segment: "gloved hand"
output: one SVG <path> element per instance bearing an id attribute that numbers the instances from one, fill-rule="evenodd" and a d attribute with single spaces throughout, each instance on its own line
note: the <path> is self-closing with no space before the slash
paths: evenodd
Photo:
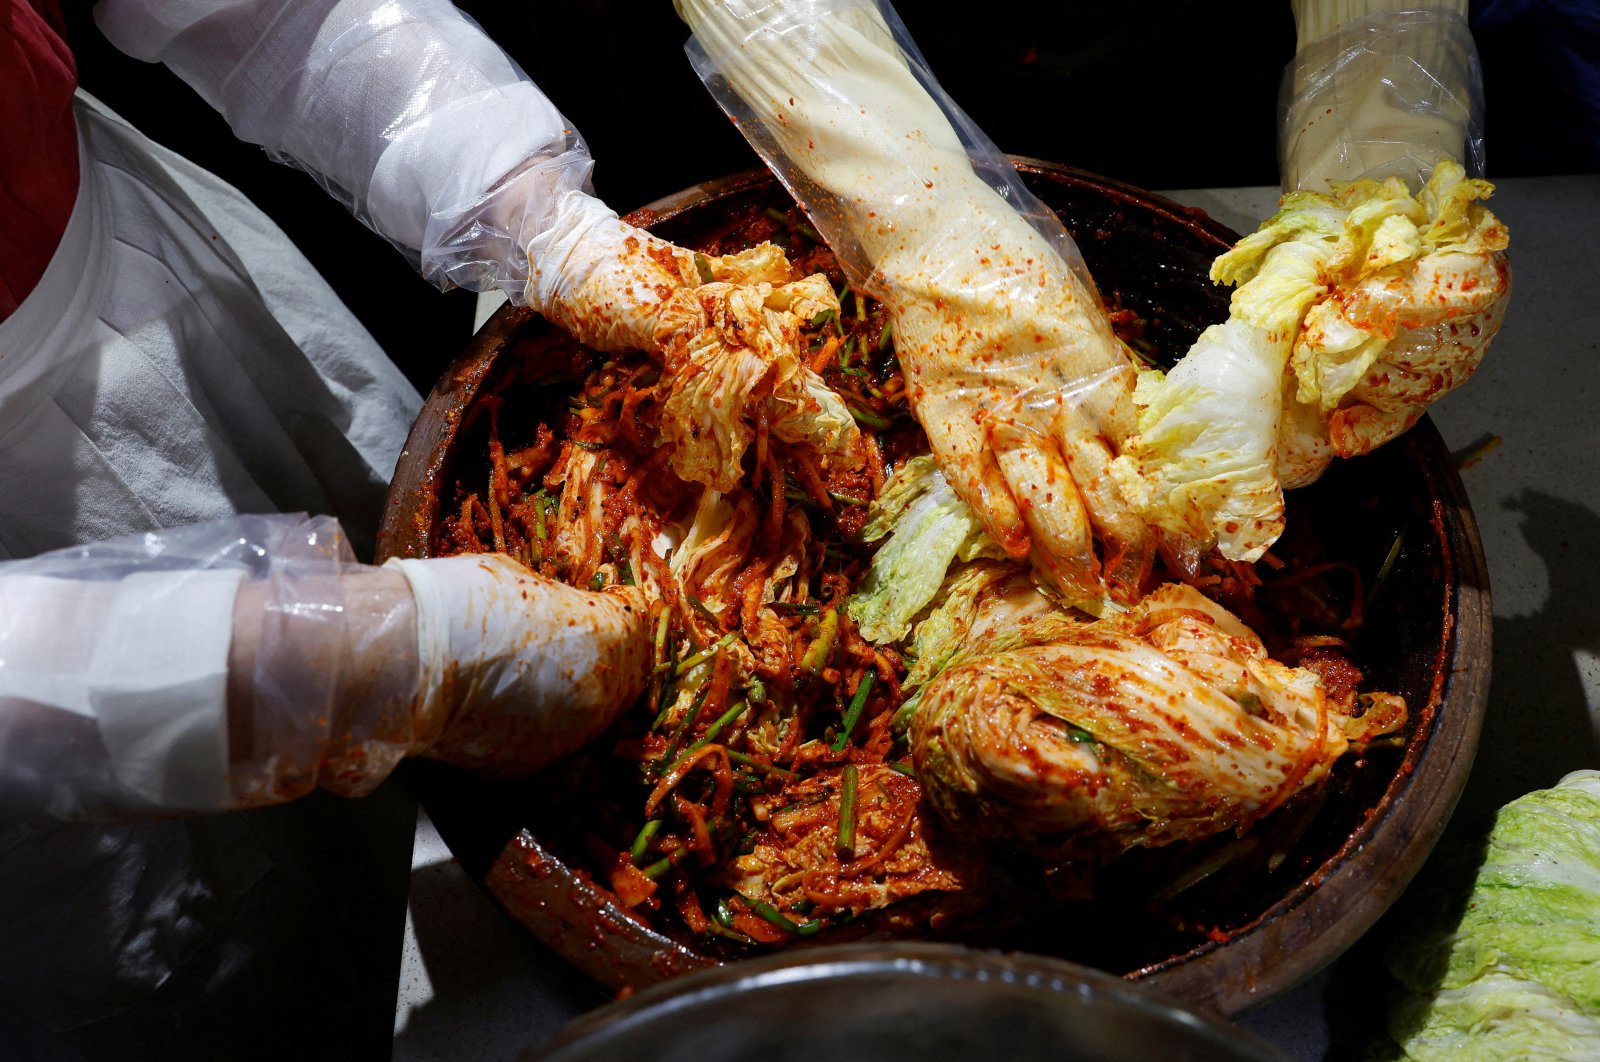
<path id="1" fill-rule="evenodd" d="M 1284 189 L 1330 190 L 1350 213 L 1332 262 L 1330 288 L 1307 312 L 1291 358 L 1296 397 L 1287 407 L 1279 440 L 1279 473 L 1287 488 L 1313 481 L 1331 458 L 1364 454 L 1410 428 L 1433 401 L 1470 378 L 1502 323 L 1511 288 L 1505 225 L 1475 201 L 1488 198 L 1494 187 L 1480 179 L 1484 169 L 1482 75 L 1463 0 L 1450 0 L 1418 10 L 1403 0 L 1366 0 L 1355 5 L 1296 0 L 1297 53 L 1285 74 L 1280 153 Z"/>
<path id="2" fill-rule="evenodd" d="M 407 755 L 424 755 L 498 774 L 531 772 L 575 750 L 605 728 L 644 689 L 651 653 L 642 592 L 628 587 L 588 593 L 546 580 L 497 555 L 397 562 L 397 567 L 375 568 L 355 563 L 334 520 L 299 516 L 242 516 L 204 524 L 120 538 L 0 565 L 0 813 L 21 816 L 112 818 L 272 804 L 321 788 L 346 796 L 368 793 Z"/>
<path id="3" fill-rule="evenodd" d="M 486 555 L 394 561 L 380 569 L 284 556 L 268 578 L 244 584 L 234 610 L 234 637 L 229 659 L 230 766 L 235 799 L 245 804 L 286 799 L 315 786 L 357 796 L 376 786 L 403 756 L 425 756 L 499 775 L 529 774 L 571 753 L 605 729 L 644 690 L 651 652 L 643 591 L 631 587 L 585 592 L 532 573 L 506 556 Z"/>
<path id="4" fill-rule="evenodd" d="M 642 692 L 651 664 L 646 597 L 638 587 L 614 586 L 600 592 L 579 590 L 534 574 L 506 556 L 486 555 L 395 562 L 415 596 L 420 666 L 420 692 L 414 711 L 419 723 L 414 753 L 494 774 L 526 774 L 575 751 L 605 729 Z"/>
<path id="5" fill-rule="evenodd" d="M 849 274 L 852 285 L 887 304 L 912 407 L 951 486 L 976 510 L 990 534 L 1011 556 L 1025 556 L 1070 599 L 1098 602 L 1106 592 L 1132 599 L 1151 565 L 1151 541 L 1112 473 L 1112 461 L 1133 424 L 1131 361 L 1114 335 L 1070 238 L 1054 215 L 1024 188 L 1010 163 L 941 92 L 887 5 L 868 0 L 773 0 L 675 0 L 678 11 L 694 32 L 689 54 L 702 78 L 767 162 L 797 195 Z"/>
<path id="6" fill-rule="evenodd" d="M 1302 43 L 1285 76 L 1282 160 L 1285 195 L 1276 214 L 1213 264 L 1212 280 L 1237 285 L 1228 322 L 1208 330 L 1172 373 L 1144 373 L 1138 389 L 1139 433 L 1128 444 L 1129 479 L 1147 489 L 1140 511 L 1164 532 L 1174 554 L 1187 560 L 1215 545 L 1230 559 L 1256 560 L 1283 530 L 1283 490 L 1314 482 L 1333 458 L 1364 454 L 1411 427 L 1433 401 L 1471 376 L 1502 321 L 1509 290 L 1506 227 L 1480 203 L 1493 189 L 1463 167 L 1481 168 L 1480 91 L 1475 50 L 1462 13 L 1444 8 L 1400 11 L 1396 0 L 1341 5 L 1304 0 L 1296 4 Z"/>
<path id="7" fill-rule="evenodd" d="M 788 443 L 806 442 L 849 468 L 860 464 L 859 431 L 843 401 L 801 359 L 800 326 L 822 312 L 839 313 L 838 299 L 825 275 L 798 277 L 781 250 L 768 242 L 734 255 L 704 256 L 672 244 L 624 222 L 603 203 L 579 190 L 560 197 L 552 224 L 530 242 L 526 303 L 594 349 L 610 352 L 644 350 L 661 359 L 665 387 L 661 431 L 674 446 L 672 465 L 680 477 L 729 492 L 743 479 L 741 457 L 754 438 L 757 416 L 764 412 L 772 434 Z"/>

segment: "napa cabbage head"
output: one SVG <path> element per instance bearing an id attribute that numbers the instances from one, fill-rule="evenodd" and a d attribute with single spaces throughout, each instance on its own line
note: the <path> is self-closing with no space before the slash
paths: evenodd
<path id="1" fill-rule="evenodd" d="M 1233 615 L 1184 584 L 1164 584 L 1124 613 L 1098 620 L 1027 610 L 1025 589 L 1003 580 L 972 596 L 976 612 L 958 617 L 937 672 L 917 691 L 918 703 L 908 722 L 914 769 L 932 805 L 970 836 L 995 838 L 1079 858 L 1113 856 L 1129 848 L 1198 839 L 1246 826 L 1307 786 L 1316 785 L 1348 744 L 1338 713 L 1330 707 L 1317 675 L 1271 661 L 1261 641 Z M 947 600 L 923 626 L 951 606 Z M 984 614 L 998 609 L 999 623 Z"/>

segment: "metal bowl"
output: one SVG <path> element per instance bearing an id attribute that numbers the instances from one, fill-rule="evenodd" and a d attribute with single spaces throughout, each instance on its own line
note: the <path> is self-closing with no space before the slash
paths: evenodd
<path id="1" fill-rule="evenodd" d="M 1370 575 L 1378 570 L 1402 533 L 1403 543 L 1363 627 L 1362 664 L 1375 686 L 1405 695 L 1412 714 L 1404 745 L 1340 763 L 1316 811 L 1284 809 L 1307 819 L 1266 873 L 1234 881 L 1224 873 L 1175 899 L 1155 924 L 1129 909 L 1048 912 L 1018 934 L 975 943 L 1058 955 L 1148 984 L 1186 1003 L 1230 1014 L 1285 990 L 1319 970 L 1355 941 L 1401 892 L 1434 845 L 1462 790 L 1477 743 L 1487 696 L 1491 615 L 1482 546 L 1454 462 L 1427 418 L 1404 437 L 1364 458 L 1338 463 L 1318 484 L 1290 496 L 1290 527 L 1314 527 L 1336 555 Z M 493 783 L 454 768 L 419 761 L 412 768 L 424 806 L 463 867 L 532 933 L 588 976 L 614 990 L 634 990 L 723 961 L 704 941 L 647 926 L 574 865 L 582 846 L 569 828 L 583 816 L 542 783 Z M 1017 159 L 1028 186 L 1064 218 L 1100 288 L 1149 321 L 1145 336 L 1167 352 L 1182 352 L 1204 327 L 1226 317 L 1229 293 L 1208 280 L 1209 263 L 1238 236 L 1200 213 L 1111 180 L 1055 164 Z M 498 312 L 442 377 L 417 420 L 392 482 L 380 543 L 380 556 L 426 556 L 439 505 L 458 471 L 484 461 L 482 426 L 474 428 L 475 398 L 494 384 L 497 363 L 536 358 L 553 331 L 533 314 L 508 307 Z M 684 243 L 733 210 L 789 201 L 768 173 L 754 170 L 690 189 L 637 213 L 635 221 Z M 848 937 L 826 933 L 813 940 L 828 946 Z"/>
<path id="2" fill-rule="evenodd" d="M 575 1021 L 550 1042 L 522 1055 L 523 1062 L 586 1062 L 627 1058 L 644 1062 L 813 1062 L 920 1062 L 941 1057 L 976 1062 L 1120 1062 L 1131 1059 L 1160 1059 L 1166 1062 L 1288 1062 L 1289 1056 L 1239 1027 L 1183 1009 L 1156 993 L 1081 966 L 1038 956 L 977 951 L 946 945 L 904 944 L 889 946 L 846 945 L 816 953 L 775 956 L 731 964 L 656 987 Z"/>

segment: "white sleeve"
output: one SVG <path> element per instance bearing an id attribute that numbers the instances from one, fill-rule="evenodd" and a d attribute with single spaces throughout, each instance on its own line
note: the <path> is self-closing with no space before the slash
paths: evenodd
<path id="1" fill-rule="evenodd" d="M 222 113 L 239 137 L 307 170 L 367 224 L 398 246 L 429 281 L 480 290 L 501 287 L 520 303 L 527 279 L 526 246 L 551 223 L 561 193 L 587 187 L 592 161 L 581 138 L 514 62 L 447 0 L 103 0 L 96 9 L 97 24 L 115 46 L 138 59 L 164 63 Z"/>
<path id="2" fill-rule="evenodd" d="M 63 578 L 59 575 L 12 574 L 0 568 L 0 706 L 0 743 L 0 783 L 9 804 L 30 803 L 63 810 L 80 799 L 72 791 L 85 787 L 101 800 L 120 795 L 130 802 L 199 810 L 228 806 L 225 694 L 231 613 L 242 571 L 144 571 L 115 580 Z M 41 741 L 53 724 L 79 741 Z M 35 800 L 22 802 L 19 786 L 32 783 Z M 84 776 L 91 762 L 103 777 Z M 98 738 L 98 749 L 86 740 L 91 733 Z M 65 762 L 50 762 L 57 752 Z"/>
<path id="3" fill-rule="evenodd" d="M 369 789 L 420 742 L 413 710 L 419 673 L 414 650 L 384 649 L 381 668 L 363 667 L 380 637 L 386 647 L 416 645 L 415 606 L 407 592 L 374 609 L 365 567 L 354 561 L 335 520 L 297 515 L 247 516 L 121 538 L 0 564 L 0 816 L 101 819 L 216 810 L 293 798 L 319 785 L 350 794 Z M 255 582 L 254 672 L 236 685 L 250 689 L 249 711 L 231 712 L 229 666 L 240 587 Z"/>
<path id="4" fill-rule="evenodd" d="M 1461 162 L 1471 176 L 1481 176 L 1484 168 L 1482 75 L 1463 0 L 1295 0 L 1297 54 L 1285 70 L 1280 97 L 1280 171 L 1284 190 L 1328 191 L 1330 182 L 1400 175 L 1420 187 L 1441 157 Z"/>

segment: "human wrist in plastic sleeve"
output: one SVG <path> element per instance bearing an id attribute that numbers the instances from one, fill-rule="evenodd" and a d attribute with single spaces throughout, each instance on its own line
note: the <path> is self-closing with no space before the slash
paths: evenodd
<path id="1" fill-rule="evenodd" d="M 187 4 L 172 0 L 101 0 L 95 19 L 111 42 L 138 59 L 164 62 L 224 115 L 237 135 L 310 172 L 361 219 L 401 249 L 425 277 L 442 286 L 453 283 L 481 290 L 498 285 L 519 299 L 525 275 L 524 246 L 546 224 L 559 193 L 586 185 L 591 161 L 579 135 L 508 56 L 447 0 L 246 0 L 225 4 Z"/>
<path id="2" fill-rule="evenodd" d="M 1059 220 L 1024 187 L 1010 162 L 941 91 L 889 7 L 867 0 L 834 0 L 824 3 L 677 0 L 677 10 L 694 32 L 689 55 L 704 82 L 798 199 L 857 285 L 888 304 L 911 405 L 951 486 L 978 514 L 991 536 L 1013 556 L 1027 555 L 1070 598 L 1097 602 L 1107 586 L 1118 596 L 1133 598 L 1151 565 L 1151 542 L 1112 468 L 1119 442 L 1131 429 L 1133 369 Z"/>
<path id="3" fill-rule="evenodd" d="M 439 722 L 420 711 L 416 605 L 405 582 L 391 573 L 358 565 L 340 540 L 336 545 L 306 542 L 307 551 L 275 559 L 269 576 L 241 587 L 230 659 L 229 710 L 230 780 L 238 806 L 254 806 L 290 800 L 319 787 L 342 796 L 362 796 L 380 784 L 403 757 L 421 751 L 437 732 Z"/>
<path id="4" fill-rule="evenodd" d="M 1482 78 L 1476 50 L 1465 16 L 1451 9 L 1430 7 L 1418 10 L 1379 12 L 1352 19 L 1327 34 L 1302 46 L 1284 74 L 1280 96 L 1280 171 L 1284 189 L 1327 191 L 1332 182 L 1399 175 L 1418 188 L 1441 158 L 1461 162 L 1471 176 L 1480 176 L 1484 169 Z"/>
<path id="5" fill-rule="evenodd" d="M 1377 15 L 1419 10 L 1424 8 L 1455 12 L 1465 17 L 1468 12 L 1468 0 L 1429 0 L 1425 3 L 1414 0 L 1290 0 L 1296 28 L 1296 51 L 1300 50 L 1348 24 Z"/>
<path id="6" fill-rule="evenodd" d="M 1212 264 L 1212 280 L 1234 286 L 1228 322 L 1208 328 L 1172 372 L 1144 374 L 1139 386 L 1140 431 L 1130 444 L 1154 513 L 1190 554 L 1215 544 L 1230 560 L 1254 561 L 1276 540 L 1284 525 L 1283 491 L 1314 482 L 1335 458 L 1365 454 L 1411 428 L 1433 401 L 1471 378 L 1502 323 L 1510 293 L 1507 228 L 1484 203 L 1493 185 L 1468 175 L 1467 166 L 1481 166 L 1476 59 L 1464 19 L 1457 12 L 1434 9 L 1362 15 L 1305 46 L 1285 78 L 1290 117 L 1283 140 L 1285 193 L 1275 214 Z"/>

